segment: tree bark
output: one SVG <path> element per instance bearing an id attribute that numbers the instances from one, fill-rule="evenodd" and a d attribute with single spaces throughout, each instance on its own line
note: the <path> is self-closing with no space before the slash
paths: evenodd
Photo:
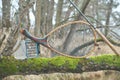
<path id="1" fill-rule="evenodd" d="M 5 27 L 8 29 L 11 27 L 10 20 L 10 7 L 11 9 L 10 4 L 11 0 L 2 0 L 2 6 L 3 4 L 2 13 L 2 28 Z"/>
<path id="2" fill-rule="evenodd" d="M 9 32 L 9 28 L 11 27 L 10 20 L 10 7 L 11 9 L 10 2 L 12 0 L 2 0 L 2 7 L 3 5 L 2 12 L 2 26 L 0 26 L 0 31 L 1 37 L 0 38 L 1 38 L 0 42 L 0 46 L 2 46 L 4 40 L 6 40 L 8 36 Z M 4 39 L 3 37 L 4 35 Z"/>
<path id="3" fill-rule="evenodd" d="M 36 0 L 36 7 L 35 18 L 35 22 L 34 35 L 38 37 L 42 36 L 41 35 L 40 32 L 41 20 L 41 8 L 42 0 Z"/>
<path id="4" fill-rule="evenodd" d="M 108 27 L 110 21 L 110 17 L 112 10 L 113 0 L 110 0 L 110 3 L 108 3 L 108 8 L 106 16 L 106 21 L 105 26 L 106 24 L 105 32 L 105 36 L 109 35 L 108 34 L 109 29 L 109 25 Z"/>
<path id="5" fill-rule="evenodd" d="M 63 52 L 67 51 L 67 47 L 69 46 L 69 42 L 70 43 L 74 33 L 75 31 L 75 27 L 74 29 L 75 24 L 72 24 L 71 27 L 69 34 L 68 34 L 64 43 L 62 51 L 65 51 Z M 84 13 L 87 6 L 90 0 L 84 0 L 83 3 L 80 4 L 83 4 L 80 8 L 83 13 Z M 75 20 L 79 20 L 80 15 L 78 13 L 78 15 L 75 19 Z"/>
<path id="6" fill-rule="evenodd" d="M 25 23 L 27 19 L 26 20 L 26 16 L 25 15 L 24 19 L 21 20 L 21 16 L 23 16 L 23 12 L 25 12 L 24 9 L 24 7 L 26 7 L 27 4 L 24 5 L 23 2 L 25 1 L 20 0 L 19 3 L 19 13 L 20 11 L 19 16 L 19 20 L 17 26 L 13 24 L 13 26 L 15 26 L 11 31 L 9 28 L 9 33 L 8 33 L 6 38 L 4 42 L 5 42 L 3 47 L 4 47 L 0 53 L 4 56 L 11 56 L 11 55 L 13 52 L 13 48 L 15 45 L 17 41 L 19 30 L 19 28 L 17 28 L 21 26 L 21 22 L 23 24 Z M 23 21 L 25 20 L 25 22 L 22 22 Z M 25 10 L 26 10 L 27 9 L 25 9 Z M 24 13 L 24 14 L 25 14 L 26 13 Z"/>
<path id="7" fill-rule="evenodd" d="M 7 44 L 7 40 L 9 35 L 11 26 L 10 17 L 10 13 L 11 5 L 10 4 L 11 0 L 2 0 L 2 7 L 3 5 L 2 12 L 2 26 L 0 28 L 1 37 L 0 38 L 1 38 L 0 41 L 0 45 L 1 51 L 0 49 L 0 53 L 1 55 L 4 48 Z"/>
<path id="8" fill-rule="evenodd" d="M 58 24 L 61 20 L 62 13 L 63 9 L 63 0 L 58 0 L 57 10 L 56 15 L 56 22 L 55 26 L 56 26 L 60 25 Z"/>
<path id="9" fill-rule="evenodd" d="M 52 21 L 53 21 L 54 11 L 54 2 L 55 4 L 54 0 L 50 0 L 49 3 L 48 11 L 47 14 L 48 12 L 47 19 L 47 26 L 48 28 L 47 33 L 50 32 L 53 26 Z"/>

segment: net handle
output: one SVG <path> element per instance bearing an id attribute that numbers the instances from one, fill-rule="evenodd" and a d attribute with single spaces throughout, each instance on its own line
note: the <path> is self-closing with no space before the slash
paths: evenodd
<path id="1" fill-rule="evenodd" d="M 106 43 L 112 50 L 117 56 L 120 56 L 120 55 L 115 48 L 105 36 L 96 28 L 94 26 L 88 19 L 82 12 L 79 8 L 78 10 L 78 7 L 70 0 L 69 0 L 70 2 L 73 6 L 74 8 L 75 6 L 75 8 L 79 13 L 79 14 L 83 16 L 86 21 L 92 26 L 90 27 L 93 27 L 97 33 Z"/>

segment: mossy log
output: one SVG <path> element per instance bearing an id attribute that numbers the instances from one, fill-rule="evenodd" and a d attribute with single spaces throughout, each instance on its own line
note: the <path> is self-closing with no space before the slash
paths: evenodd
<path id="1" fill-rule="evenodd" d="M 103 56 L 99 56 L 88 58 L 89 59 L 84 58 L 78 59 L 66 58 L 68 57 L 59 56 L 51 58 L 34 58 L 23 60 L 17 60 L 12 57 L 4 57 L 1 59 L 0 60 L 0 77 L 4 77 L 9 75 L 22 74 L 32 74 L 49 73 L 60 72 L 65 73 L 70 72 L 75 73 L 79 73 L 91 71 L 106 70 L 115 70 L 120 71 L 120 57 L 115 55 L 101 55 Z"/>

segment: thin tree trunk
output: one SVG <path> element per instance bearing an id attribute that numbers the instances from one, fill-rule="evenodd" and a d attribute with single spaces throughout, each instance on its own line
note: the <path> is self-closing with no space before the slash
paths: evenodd
<path id="1" fill-rule="evenodd" d="M 42 36 L 40 34 L 41 19 L 41 8 L 42 0 L 36 0 L 36 6 L 35 19 L 35 24 L 34 35 L 38 37 Z"/>
<path id="2" fill-rule="evenodd" d="M 56 22 L 55 26 L 56 26 L 60 25 L 57 23 L 60 23 L 61 19 L 61 17 L 63 9 L 62 10 L 63 6 L 63 0 L 58 0 L 57 10 L 56 15 Z"/>
<path id="3" fill-rule="evenodd" d="M 49 30 L 50 32 L 53 26 L 52 21 L 53 21 L 54 11 L 54 0 L 50 0 L 52 1 L 49 1 L 48 13 L 47 11 L 48 14 L 47 19 L 47 25 L 48 29 L 47 32 L 48 34 Z"/>
<path id="4" fill-rule="evenodd" d="M 10 4 L 11 0 L 2 0 L 2 6 L 3 4 L 2 13 L 2 27 L 6 27 L 8 31 L 9 27 L 11 27 L 10 22 Z"/>
<path id="5" fill-rule="evenodd" d="M 47 32 L 48 28 L 47 23 L 48 25 L 47 19 L 48 13 L 49 1 L 48 0 L 44 0 L 42 4 L 42 15 L 41 16 L 42 18 L 41 23 L 42 21 L 41 26 L 41 31 L 44 36 Z"/>
<path id="6" fill-rule="evenodd" d="M 106 22 L 105 26 L 106 24 L 105 32 L 105 36 L 109 35 L 108 34 L 109 29 L 109 25 L 108 27 L 110 21 L 110 17 L 112 10 L 113 0 L 110 0 L 110 3 L 108 4 L 108 8 L 106 16 Z"/>
<path id="7" fill-rule="evenodd" d="M 75 31 L 75 27 L 74 29 L 75 24 L 72 24 L 71 27 L 69 34 L 68 34 L 64 43 L 62 51 L 67 51 L 67 47 L 68 47 L 70 42 L 71 42 L 73 35 Z M 80 4 L 85 4 L 80 7 L 82 8 L 80 8 L 83 13 L 84 13 L 87 6 L 90 0 L 84 0 L 83 3 Z M 78 15 L 75 20 L 79 20 L 80 15 L 78 13 Z"/>

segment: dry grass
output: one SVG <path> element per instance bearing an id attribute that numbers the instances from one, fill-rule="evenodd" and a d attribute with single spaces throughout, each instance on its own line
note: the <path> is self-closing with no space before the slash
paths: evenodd
<path id="1" fill-rule="evenodd" d="M 114 53 L 110 47 L 105 43 L 101 42 L 100 44 L 99 42 L 99 48 L 97 47 L 95 51 L 95 55 L 108 54 L 114 54 Z M 118 53 L 120 53 L 120 47 L 116 46 L 113 47 L 117 50 Z"/>

